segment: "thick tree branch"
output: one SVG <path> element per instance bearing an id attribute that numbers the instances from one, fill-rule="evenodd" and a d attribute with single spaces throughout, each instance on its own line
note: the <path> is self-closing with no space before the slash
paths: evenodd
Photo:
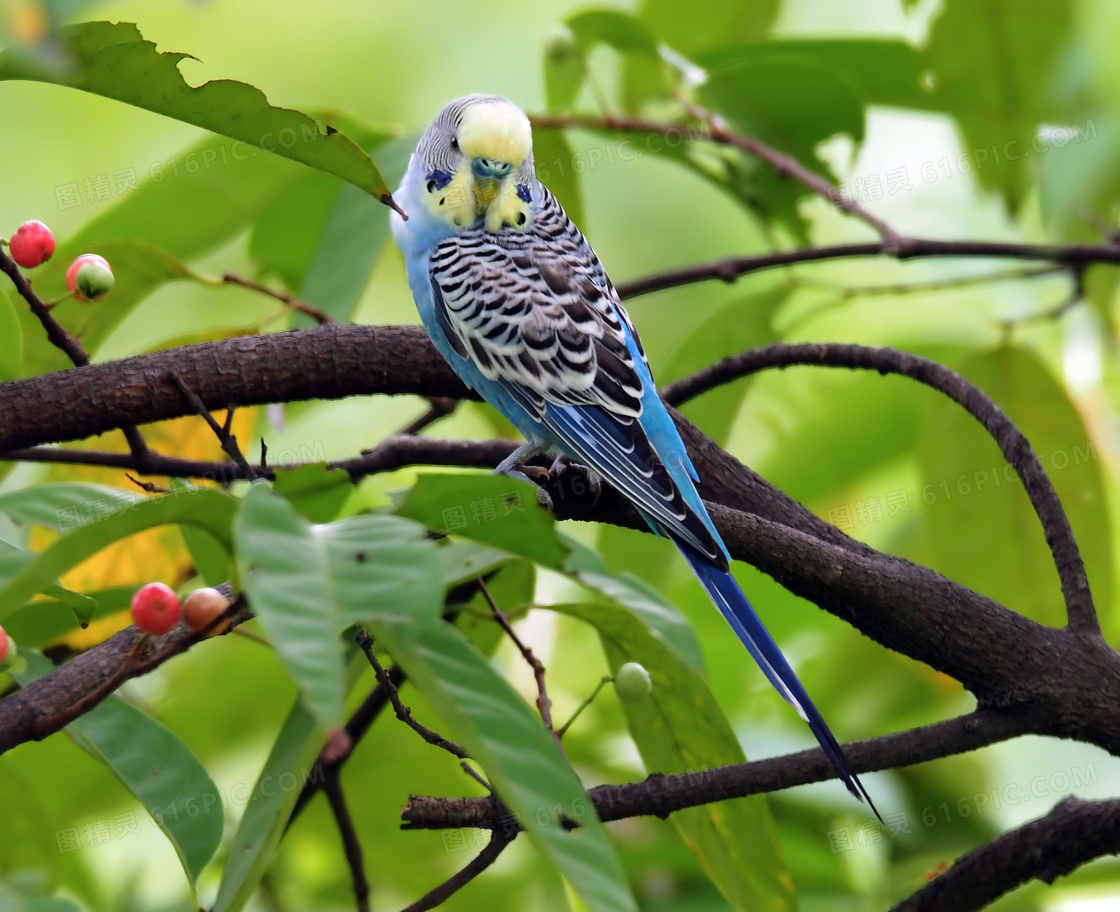
<path id="1" fill-rule="evenodd" d="M 605 822 L 639 816 L 666 817 L 673 812 L 709 803 L 775 791 L 835 778 L 836 772 L 821 749 L 815 748 L 792 754 L 712 769 L 669 776 L 654 773 L 641 781 L 617 785 L 600 785 L 588 792 L 597 815 Z M 1023 715 L 993 710 L 977 710 L 969 715 L 893 734 L 844 745 L 844 752 L 856 774 L 908 766 L 974 750 L 1023 734 L 1027 729 Z M 446 798 L 413 795 L 401 813 L 404 828 L 440 829 L 466 827 L 497 829 L 509 815 L 497 797 Z"/>
<path id="2" fill-rule="evenodd" d="M 1026 437 L 988 395 L 957 373 L 929 359 L 888 348 L 875 348 L 852 344 L 778 343 L 729 357 L 665 388 L 661 393 L 665 401 L 677 406 L 707 391 L 763 369 L 805 365 L 859 369 L 906 376 L 939 391 L 968 411 L 992 436 L 1006 459 L 1016 470 L 1042 527 L 1056 564 L 1071 628 L 1086 635 L 1100 636 L 1100 628 L 1084 564 L 1065 510 L 1046 472 Z"/>
<path id="3" fill-rule="evenodd" d="M 1009 891 L 1035 878 L 1049 884 L 1091 860 L 1106 855 L 1120 854 L 1120 800 L 1085 801 L 1072 796 L 1063 800 L 1046 815 L 998 837 L 989 843 L 957 859 L 949 869 L 893 908 L 890 912 L 976 912 Z"/>

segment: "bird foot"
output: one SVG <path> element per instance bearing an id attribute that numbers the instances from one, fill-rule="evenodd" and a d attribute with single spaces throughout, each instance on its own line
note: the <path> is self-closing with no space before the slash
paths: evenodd
<path id="1" fill-rule="evenodd" d="M 570 470 L 579 475 L 583 476 L 582 479 L 574 479 L 571 484 L 573 492 L 578 495 L 582 495 L 586 491 L 580 488 L 586 483 L 586 489 L 592 493 L 593 499 L 592 504 L 597 505 L 601 496 L 602 488 L 602 480 L 600 475 L 588 466 L 574 462 L 562 453 L 554 461 L 548 471 L 549 481 L 555 481 Z"/>

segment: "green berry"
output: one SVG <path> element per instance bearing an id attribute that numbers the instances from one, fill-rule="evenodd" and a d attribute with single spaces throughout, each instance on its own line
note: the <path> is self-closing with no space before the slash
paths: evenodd
<path id="1" fill-rule="evenodd" d="M 86 262 L 78 271 L 76 275 L 76 289 L 80 295 L 91 300 L 104 296 L 112 289 L 115 279 L 109 267 L 101 263 L 95 262 Z"/>
<path id="2" fill-rule="evenodd" d="M 641 664 L 634 662 L 629 662 L 620 666 L 614 677 L 615 690 L 620 699 L 626 702 L 637 703 L 648 698 L 652 690 L 652 683 L 649 673 Z"/>

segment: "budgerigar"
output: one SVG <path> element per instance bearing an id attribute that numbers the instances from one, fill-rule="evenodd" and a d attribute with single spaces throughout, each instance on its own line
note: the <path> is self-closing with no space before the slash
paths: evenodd
<path id="1" fill-rule="evenodd" d="M 475 94 L 456 99 L 443 108 L 420 139 L 396 197 L 409 219 L 391 213 L 393 233 L 406 258 L 409 283 L 424 325 L 435 346 L 464 382 L 508 418 L 527 440 L 494 470 L 516 475 L 523 463 L 547 452 L 585 466 L 593 483 L 601 478 L 628 498 L 656 532 L 674 541 L 714 603 L 777 690 L 805 719 L 850 792 L 871 802 L 825 722 L 729 571 L 729 555 L 697 492 L 698 477 L 670 415 L 660 399 L 635 330 L 595 252 L 552 194 L 535 178 L 530 121 L 520 109 L 502 97 Z"/>

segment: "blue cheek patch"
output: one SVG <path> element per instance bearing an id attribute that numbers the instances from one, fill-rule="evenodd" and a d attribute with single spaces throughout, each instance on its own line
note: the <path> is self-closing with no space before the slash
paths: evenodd
<path id="1" fill-rule="evenodd" d="M 436 190 L 441 190 L 451 182 L 452 176 L 448 173 L 434 168 L 426 177 L 425 180 L 434 185 L 428 189 L 430 193 Z"/>
<path id="2" fill-rule="evenodd" d="M 517 184 L 517 193 L 519 198 L 526 203 L 531 203 L 532 201 L 531 193 L 528 187 L 524 184 Z"/>

